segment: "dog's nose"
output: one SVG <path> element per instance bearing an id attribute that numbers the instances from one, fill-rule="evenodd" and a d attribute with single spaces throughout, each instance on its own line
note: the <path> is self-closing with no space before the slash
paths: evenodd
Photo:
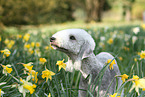
<path id="1" fill-rule="evenodd" d="M 56 40 L 56 38 L 55 37 L 51 37 L 50 40 L 50 42 L 52 42 Z"/>

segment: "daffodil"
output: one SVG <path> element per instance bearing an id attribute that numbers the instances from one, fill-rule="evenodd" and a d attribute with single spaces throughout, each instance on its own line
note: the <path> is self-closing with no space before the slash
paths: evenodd
<path id="1" fill-rule="evenodd" d="M 40 58 L 40 60 L 39 58 L 40 64 L 43 64 L 48 61 L 44 58 Z"/>
<path id="2" fill-rule="evenodd" d="M 121 74 L 121 79 L 123 82 L 124 83 L 126 79 L 128 79 L 129 76 L 125 74 L 123 74 L 122 76 Z"/>
<path id="3" fill-rule="evenodd" d="M 36 55 L 40 57 L 41 55 L 40 49 L 36 48 L 38 49 L 35 49 L 35 55 Z"/>
<path id="4" fill-rule="evenodd" d="M 119 60 L 122 61 L 124 59 L 121 57 L 119 57 Z"/>
<path id="5" fill-rule="evenodd" d="M 49 95 L 46 97 L 51 97 L 51 96 L 50 92 Z"/>
<path id="6" fill-rule="evenodd" d="M 5 50 L 1 50 L 1 53 L 3 53 L 3 57 L 6 57 L 4 56 L 8 57 L 11 53 L 8 49 L 3 49 Z"/>
<path id="7" fill-rule="evenodd" d="M 134 74 L 132 79 L 135 80 L 131 82 L 133 82 L 133 84 L 129 92 L 131 92 L 135 87 L 135 91 L 139 94 L 137 95 L 141 95 L 139 93 L 139 88 L 143 89 L 144 91 L 145 87 L 145 78 L 139 78 L 136 74 L 134 77 Z"/>
<path id="8" fill-rule="evenodd" d="M 116 64 L 115 61 L 116 60 L 108 59 L 107 62 L 109 65 L 110 63 L 109 67 L 111 71 L 111 67 L 113 70 L 113 65 Z"/>
<path id="9" fill-rule="evenodd" d="M 36 42 L 36 47 L 40 47 L 40 43 L 38 42 Z"/>
<path id="10" fill-rule="evenodd" d="M 52 80 L 52 76 L 56 74 L 55 73 L 51 71 L 50 72 L 47 68 L 46 70 L 42 71 L 42 78 L 44 79 L 46 76 L 46 81 L 47 83 L 48 79 Z"/>
<path id="11" fill-rule="evenodd" d="M 15 42 L 14 40 L 10 40 L 8 44 L 7 45 L 8 48 L 11 49 Z"/>
<path id="12" fill-rule="evenodd" d="M 21 84 L 19 85 L 18 86 L 19 92 L 22 93 L 23 93 L 23 97 L 25 97 L 27 92 L 28 94 L 30 91 L 30 94 L 33 94 L 35 90 L 34 88 L 36 88 L 36 85 L 31 83 L 32 82 L 28 82 L 28 80 L 25 81 L 24 79 L 20 79 Z"/>
<path id="13" fill-rule="evenodd" d="M 112 94 L 114 95 L 110 95 L 110 97 L 121 97 L 116 95 L 118 94 L 116 93 Z"/>
<path id="14" fill-rule="evenodd" d="M 143 51 L 141 51 L 140 56 L 141 59 L 145 59 L 145 50 Z"/>
<path id="15" fill-rule="evenodd" d="M 24 48 L 29 49 L 30 48 L 30 44 L 26 44 L 25 43 Z"/>
<path id="16" fill-rule="evenodd" d="M 9 43 L 9 39 L 5 39 L 4 43 L 7 45 Z"/>
<path id="17" fill-rule="evenodd" d="M 135 27 L 134 29 L 133 27 L 133 31 L 136 35 L 137 34 L 140 32 L 140 28 L 139 27 Z"/>
<path id="18" fill-rule="evenodd" d="M 8 65 L 4 66 L 6 65 L 1 65 L 3 68 L 3 74 L 7 75 L 7 73 L 11 73 L 12 71 L 11 65 Z"/>
<path id="19" fill-rule="evenodd" d="M 29 40 L 30 36 L 30 34 L 28 33 L 26 33 L 23 38 L 23 40 L 27 42 Z"/>
<path id="20" fill-rule="evenodd" d="M 137 36 L 133 36 L 132 38 L 132 42 L 133 44 L 137 41 L 138 37 Z"/>
<path id="21" fill-rule="evenodd" d="M 31 55 L 32 54 L 34 53 L 34 50 L 31 48 L 29 48 L 28 51 Z"/>
<path id="22" fill-rule="evenodd" d="M 49 48 L 49 46 L 45 46 L 45 50 L 48 50 Z"/>
<path id="23" fill-rule="evenodd" d="M 134 61 L 137 62 L 137 58 L 134 58 Z"/>
<path id="24" fill-rule="evenodd" d="M 18 35 L 16 36 L 17 38 L 18 39 L 22 38 L 22 35 Z"/>
<path id="25" fill-rule="evenodd" d="M 45 46 L 45 50 L 52 49 L 54 48 L 50 45 L 49 46 Z"/>
<path id="26" fill-rule="evenodd" d="M 32 70 L 33 67 L 32 62 L 30 62 L 26 64 L 21 64 L 26 68 L 24 69 L 28 71 Z M 24 71 L 25 73 L 27 72 L 25 71 Z"/>
<path id="27" fill-rule="evenodd" d="M 34 80 L 36 84 L 38 80 L 37 75 L 39 73 L 34 70 L 29 70 L 29 74 L 28 74 L 30 77 L 30 79 L 31 77 L 33 82 Z"/>
<path id="28" fill-rule="evenodd" d="M 11 49 L 15 42 L 14 40 L 5 39 L 4 43 L 5 43 L 6 46 L 10 49 Z"/>
<path id="29" fill-rule="evenodd" d="M 0 97 L 5 93 L 1 90 L 3 89 L 0 89 Z"/>
<path id="30" fill-rule="evenodd" d="M 63 63 L 64 59 L 61 61 L 57 61 L 56 65 L 60 66 L 59 67 L 59 72 L 61 69 L 62 68 L 66 70 L 66 65 L 67 64 Z"/>
<path id="31" fill-rule="evenodd" d="M 142 24 L 141 26 L 145 31 L 145 24 Z"/>
<path id="32" fill-rule="evenodd" d="M 34 47 L 35 45 L 35 43 L 33 42 L 31 42 L 31 47 Z"/>
<path id="33" fill-rule="evenodd" d="M 113 43 L 113 39 L 111 38 L 106 42 L 111 45 Z"/>
<path id="34" fill-rule="evenodd" d="M 105 46 L 104 42 L 100 41 L 102 42 L 99 42 L 99 47 L 101 48 L 105 48 Z"/>
<path id="35" fill-rule="evenodd" d="M 2 39 L 0 35 L 0 43 Z"/>

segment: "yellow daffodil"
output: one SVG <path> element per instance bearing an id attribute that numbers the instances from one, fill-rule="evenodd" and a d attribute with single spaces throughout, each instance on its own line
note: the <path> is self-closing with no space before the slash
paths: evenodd
<path id="1" fill-rule="evenodd" d="M 121 57 L 119 57 L 119 60 L 122 61 L 124 59 Z"/>
<path id="2" fill-rule="evenodd" d="M 50 72 L 47 68 L 46 70 L 42 71 L 42 78 L 44 79 L 46 76 L 46 82 L 48 81 L 48 77 L 51 81 L 52 80 L 52 76 L 56 74 L 55 73 L 51 71 Z"/>
<path id="3" fill-rule="evenodd" d="M 31 47 L 33 47 L 34 49 L 35 43 L 33 42 L 31 42 Z"/>
<path id="4" fill-rule="evenodd" d="M 11 49 L 15 42 L 14 40 L 5 39 L 4 43 L 5 43 L 6 46 L 10 49 Z"/>
<path id="5" fill-rule="evenodd" d="M 134 77 L 134 74 L 132 79 L 135 80 L 131 82 L 133 82 L 133 84 L 129 92 L 131 92 L 135 87 L 135 91 L 139 94 L 137 95 L 141 95 L 139 93 L 139 88 L 143 89 L 144 91 L 145 87 L 145 78 L 140 78 L 139 80 L 139 78 L 136 74 Z"/>
<path id="6" fill-rule="evenodd" d="M 26 44 L 25 43 L 24 48 L 29 49 L 30 48 L 30 44 Z"/>
<path id="7" fill-rule="evenodd" d="M 33 67 L 32 62 L 30 62 L 26 64 L 21 64 L 26 68 L 24 69 L 28 71 L 32 70 Z M 25 70 L 24 72 L 26 73 Z"/>
<path id="8" fill-rule="evenodd" d="M 141 26 L 145 31 L 145 24 L 142 24 Z"/>
<path id="9" fill-rule="evenodd" d="M 30 92 L 30 94 L 34 94 L 32 93 L 36 90 L 33 88 L 36 88 L 36 85 L 31 83 L 32 82 L 28 82 L 28 80 L 25 81 L 24 79 L 20 79 L 21 84 L 17 86 L 19 87 L 18 88 L 20 93 L 23 93 L 23 97 L 27 96 L 26 95 L 26 93 Z"/>
<path id="10" fill-rule="evenodd" d="M 129 76 L 125 74 L 123 74 L 122 76 L 121 74 L 121 79 L 123 82 L 124 83 L 126 79 L 128 79 Z"/>
<path id="11" fill-rule="evenodd" d="M 1 65 L 3 68 L 3 74 L 7 75 L 7 73 L 11 73 L 12 71 L 11 65 L 8 65 L 4 66 L 6 65 Z"/>
<path id="12" fill-rule="evenodd" d="M 7 45 L 8 48 L 11 49 L 15 42 L 14 40 L 10 40 L 8 44 Z"/>
<path id="13" fill-rule="evenodd" d="M 37 75 L 39 73 L 34 70 L 30 70 L 28 75 L 30 75 L 32 79 L 33 82 L 34 80 L 36 84 L 38 80 Z"/>
<path id="14" fill-rule="evenodd" d="M 29 40 L 30 36 L 30 34 L 28 33 L 26 33 L 23 38 L 23 40 L 27 42 Z"/>
<path id="15" fill-rule="evenodd" d="M 2 39 L 0 35 L 0 43 Z"/>
<path id="16" fill-rule="evenodd" d="M 136 75 L 133 75 L 133 78 L 131 79 L 137 80 L 140 78 Z"/>
<path id="17" fill-rule="evenodd" d="M 1 93 L 2 90 L 0 88 L 0 97 L 2 96 Z"/>
<path id="18" fill-rule="evenodd" d="M 46 97 L 51 97 L 51 96 L 50 92 L 49 95 Z"/>
<path id="19" fill-rule="evenodd" d="M 113 39 L 111 38 L 106 42 L 111 45 L 113 43 Z"/>
<path id="20" fill-rule="evenodd" d="M 119 96 L 115 96 L 118 94 L 116 93 L 112 94 L 114 95 L 110 95 L 110 97 L 121 97 Z"/>
<path id="21" fill-rule="evenodd" d="M 5 93 L 1 90 L 3 89 L 0 89 L 0 97 Z"/>
<path id="22" fill-rule="evenodd" d="M 18 39 L 22 38 L 22 35 L 18 35 L 16 36 L 17 38 Z"/>
<path id="23" fill-rule="evenodd" d="M 54 48 L 50 45 L 49 46 L 45 46 L 45 50 L 52 49 Z"/>
<path id="24" fill-rule="evenodd" d="M 43 64 L 48 61 L 44 58 L 40 58 L 40 60 L 39 58 L 40 64 Z"/>
<path id="25" fill-rule="evenodd" d="M 3 57 L 6 57 L 4 56 L 8 57 L 11 53 L 8 49 L 3 49 L 5 50 L 1 50 L 1 53 L 3 53 Z"/>
<path id="26" fill-rule="evenodd" d="M 49 46 L 45 46 L 45 50 L 48 50 L 49 48 Z"/>
<path id="27" fill-rule="evenodd" d="M 61 61 L 57 61 L 56 65 L 60 66 L 59 67 L 59 72 L 61 69 L 62 67 L 65 71 L 66 69 L 66 65 L 67 64 L 63 63 L 64 59 Z"/>
<path id="28" fill-rule="evenodd" d="M 38 42 L 36 42 L 36 47 L 40 47 L 40 43 Z"/>
<path id="29" fill-rule="evenodd" d="M 145 59 L 145 50 L 143 51 L 141 51 L 140 56 L 141 59 Z"/>
<path id="30" fill-rule="evenodd" d="M 34 53 L 34 50 L 31 48 L 29 48 L 28 51 L 31 55 L 32 54 Z"/>
<path id="31" fill-rule="evenodd" d="M 7 45 L 9 43 L 9 39 L 5 39 L 4 43 Z"/>
<path id="32" fill-rule="evenodd" d="M 112 59 L 108 59 L 107 62 L 107 63 L 111 65 L 109 65 L 111 71 L 111 67 L 113 70 L 113 65 L 116 64 L 114 59 L 112 62 Z"/>
<path id="33" fill-rule="evenodd" d="M 134 61 L 137 62 L 137 58 L 134 58 Z"/>

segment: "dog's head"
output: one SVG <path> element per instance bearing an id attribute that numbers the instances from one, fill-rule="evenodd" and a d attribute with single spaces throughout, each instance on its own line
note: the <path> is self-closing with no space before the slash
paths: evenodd
<path id="1" fill-rule="evenodd" d="M 95 47 L 95 43 L 93 39 L 90 34 L 88 34 L 85 30 L 81 29 L 68 29 L 60 31 L 53 35 L 50 39 L 50 43 L 53 48 L 61 51 L 65 53 L 69 56 L 69 54 L 72 54 L 77 56 L 78 58 L 83 59 L 87 57 L 89 57 L 90 54 L 92 54 Z"/>

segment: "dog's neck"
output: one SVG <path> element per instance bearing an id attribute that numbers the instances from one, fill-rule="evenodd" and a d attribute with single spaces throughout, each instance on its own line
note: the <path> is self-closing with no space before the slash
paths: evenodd
<path id="1" fill-rule="evenodd" d="M 100 70 L 102 68 L 99 62 L 93 52 L 89 57 L 82 59 L 76 57 L 78 56 L 74 56 L 68 57 L 67 68 L 67 70 L 72 72 L 74 70 L 72 69 L 79 70 L 82 74 L 85 79 L 91 72 L 91 71 L 94 67 L 99 69 L 96 70 Z"/>

